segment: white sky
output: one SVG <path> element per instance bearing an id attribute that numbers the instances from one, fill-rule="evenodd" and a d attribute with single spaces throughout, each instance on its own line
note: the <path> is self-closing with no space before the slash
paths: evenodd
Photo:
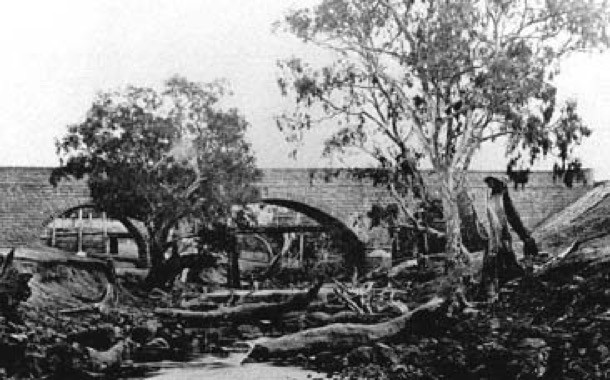
<path id="1" fill-rule="evenodd" d="M 284 108 L 276 83 L 275 60 L 293 55 L 316 59 L 318 54 L 289 37 L 273 34 L 271 26 L 289 7 L 316 2 L 312 0 L 101 0 L 23 0 L 0 4 L 0 47 L 2 54 L 0 61 L 0 166 L 53 166 L 58 164 L 53 140 L 64 133 L 66 125 L 79 121 L 87 110 L 96 92 L 129 84 L 157 86 L 173 74 L 181 74 L 194 81 L 209 81 L 219 77 L 228 78 L 235 94 L 233 102 L 246 116 L 252 127 L 249 135 L 261 167 L 321 166 L 327 163 L 319 158 L 320 147 L 316 139 L 301 152 L 299 162 L 288 158 L 289 147 L 277 129 L 272 117 Z M 559 82 L 561 95 L 578 98 L 581 112 L 595 133 L 579 151 L 586 165 L 595 168 L 597 180 L 610 178 L 610 131 L 606 126 L 610 111 L 610 54 L 575 57 L 567 62 Z M 506 162 L 501 149 L 485 149 L 473 165 L 473 169 L 503 169 Z"/>

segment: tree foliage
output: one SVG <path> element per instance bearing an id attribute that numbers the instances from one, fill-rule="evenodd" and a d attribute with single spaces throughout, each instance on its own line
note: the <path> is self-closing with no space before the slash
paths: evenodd
<path id="1" fill-rule="evenodd" d="M 280 25 L 302 40 L 336 52 L 339 59 L 325 67 L 315 68 L 297 57 L 278 62 L 282 73 L 278 82 L 284 95 L 292 97 L 296 107 L 278 118 L 279 127 L 293 140 L 305 131 L 331 120 L 335 121 L 331 136 L 326 143 L 326 154 L 363 151 L 375 158 L 380 166 L 400 172 L 416 168 L 420 156 L 429 161 L 442 180 L 442 197 L 448 235 L 448 250 L 455 253 L 460 247 L 457 196 L 464 187 L 465 175 L 474 155 L 483 143 L 506 137 L 509 154 L 519 149 L 528 151 L 532 160 L 555 149 L 562 158 L 571 146 L 589 133 L 577 116 L 575 104 L 569 101 L 562 109 L 561 116 L 557 116 L 557 95 L 553 80 L 559 72 L 561 59 L 570 53 L 604 47 L 607 43 L 606 27 L 609 17 L 605 2 L 565 0 L 468 0 L 446 1 L 401 0 L 323 0 L 319 5 L 290 12 Z"/>
<path id="2" fill-rule="evenodd" d="M 220 81 L 207 84 L 193 83 L 182 77 L 173 77 L 167 81 L 160 92 L 152 88 L 131 86 L 124 90 L 105 92 L 98 95 L 82 122 L 69 126 L 66 135 L 56 142 L 62 166 L 54 171 L 51 180 L 54 184 L 64 176 L 86 178 L 96 205 L 113 217 L 123 221 L 139 242 L 140 250 L 150 250 L 153 266 L 161 262 L 163 253 L 170 242 L 170 233 L 180 220 L 195 218 L 204 224 L 223 223 L 231 216 L 231 205 L 247 203 L 257 197 L 252 183 L 259 175 L 250 146 L 244 139 L 247 123 L 236 109 L 223 110 L 220 106 L 221 99 L 227 92 L 226 83 Z M 138 230 L 135 220 L 145 227 L 145 231 Z"/>

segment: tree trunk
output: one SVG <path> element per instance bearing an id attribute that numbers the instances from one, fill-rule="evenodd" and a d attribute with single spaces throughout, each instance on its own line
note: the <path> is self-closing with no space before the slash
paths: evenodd
<path id="1" fill-rule="evenodd" d="M 459 190 L 455 180 L 453 171 L 443 172 L 443 184 L 442 193 L 443 215 L 445 220 L 446 238 L 447 272 L 462 269 L 469 259 L 463 254 L 463 250 L 460 213 L 458 200 Z"/>
<path id="2" fill-rule="evenodd" d="M 145 281 L 146 289 L 151 290 L 156 287 L 163 290 L 167 290 L 171 288 L 180 266 L 180 257 L 178 253 L 178 247 L 177 242 L 173 241 L 168 243 L 170 228 L 163 228 L 160 223 L 150 223 L 147 227 L 151 267 Z M 170 258 L 166 260 L 165 255 L 166 250 L 171 247 L 172 250 Z"/>
<path id="3" fill-rule="evenodd" d="M 177 248 L 177 244 L 172 244 L 172 254 L 166 261 L 164 258 L 166 247 L 156 243 L 151 243 L 151 267 L 145 281 L 147 289 L 151 290 L 156 287 L 163 290 L 167 290 L 172 288 L 175 279 L 180 273 L 182 269 L 181 259 Z"/>
<path id="4" fill-rule="evenodd" d="M 479 220 L 479 216 L 474 206 L 474 202 L 465 187 L 460 192 L 458 196 L 458 202 L 460 213 L 460 217 L 463 246 L 470 252 L 482 251 L 486 249 L 489 240 L 486 233 L 486 229 L 484 223 Z"/>
<path id="5" fill-rule="evenodd" d="M 239 265 L 239 259 L 240 253 L 238 249 L 236 235 L 230 231 L 226 231 L 225 240 L 225 248 L 227 252 L 229 261 L 229 266 L 227 280 L 229 288 L 240 289 L 241 287 L 241 281 Z"/>
<path id="6" fill-rule="evenodd" d="M 524 225 L 518 212 L 514 206 L 507 190 L 503 194 L 503 204 L 508 222 L 515 232 L 524 243 L 523 249 L 526 265 L 530 272 L 533 268 L 533 257 L 537 256 L 539 252 L 538 247 L 529 230 Z"/>
<path id="7" fill-rule="evenodd" d="M 128 218 L 117 218 L 123 225 L 127 229 L 131 236 L 134 240 L 138 249 L 138 266 L 142 268 L 146 268 L 150 265 L 149 258 L 149 254 L 148 245 L 142 231 L 140 231 L 134 223 Z"/>
<path id="8" fill-rule="evenodd" d="M 487 211 L 489 223 L 489 244 L 484 257 L 483 264 L 481 286 L 485 296 L 488 299 L 494 300 L 497 296 L 498 290 L 501 285 L 510 280 L 524 274 L 523 268 L 518 263 L 512 245 L 512 238 L 510 233 L 507 215 L 505 207 L 505 201 L 508 189 L 505 183 L 493 177 L 488 177 L 484 180 L 491 189 L 491 194 L 488 200 Z"/>
<path id="9" fill-rule="evenodd" d="M 156 271 L 158 271 L 162 267 L 165 260 L 164 259 L 164 252 L 163 248 L 155 244 L 151 244 L 150 255 L 150 262 L 151 272 Z"/>

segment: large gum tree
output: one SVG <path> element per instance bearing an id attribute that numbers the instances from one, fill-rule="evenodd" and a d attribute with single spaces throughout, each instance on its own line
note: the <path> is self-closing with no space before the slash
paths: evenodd
<path id="1" fill-rule="evenodd" d="M 165 285 L 164 254 L 175 242 L 172 233 L 181 221 L 196 222 L 200 225 L 225 225 L 230 220 L 232 205 L 243 205 L 256 199 L 256 191 L 252 184 L 259 176 L 252 150 L 243 136 L 248 124 L 236 109 L 222 109 L 219 103 L 227 91 L 226 84 L 220 81 L 206 84 L 195 83 L 181 77 L 173 77 L 167 81 L 161 90 L 132 86 L 123 90 L 104 92 L 97 96 L 82 122 L 69 126 L 67 133 L 56 143 L 62 165 L 53 172 L 51 180 L 55 182 L 66 176 L 86 179 L 96 206 L 124 224 L 137 244 L 141 262 L 151 264 L 148 283 L 151 287 Z"/>
<path id="2" fill-rule="evenodd" d="M 412 0 L 322 0 L 317 6 L 290 11 L 277 26 L 306 42 L 336 53 L 337 60 L 322 67 L 309 64 L 297 57 L 278 61 L 281 73 L 278 81 L 283 94 L 294 102 L 295 107 L 278 117 L 278 125 L 293 141 L 309 130 L 318 127 L 331 128 L 325 152 L 343 154 L 355 149 L 370 154 L 380 166 L 409 176 L 420 156 L 429 163 L 439 177 L 450 267 L 459 267 L 464 260 L 457 196 L 464 190 L 466 173 L 475 154 L 484 143 L 503 138 L 509 151 L 526 149 L 532 160 L 550 151 L 559 151 L 560 157 L 589 132 L 578 116 L 574 102 L 558 105 L 553 79 L 559 72 L 561 59 L 571 53 L 601 48 L 607 44 L 606 27 L 609 17 L 605 2 L 572 0 L 468 0 L 434 1 Z"/>

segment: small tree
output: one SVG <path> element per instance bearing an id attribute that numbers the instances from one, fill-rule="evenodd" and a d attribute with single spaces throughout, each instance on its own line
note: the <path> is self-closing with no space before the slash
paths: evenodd
<path id="1" fill-rule="evenodd" d="M 129 87 L 125 90 L 101 93 L 96 97 L 83 122 L 70 126 L 66 135 L 56 143 L 61 166 L 53 172 L 51 180 L 53 184 L 66 176 L 86 178 L 95 204 L 114 218 L 122 222 L 132 235 L 137 245 L 141 261 L 152 263 L 149 279 L 162 279 L 164 254 L 172 243 L 171 232 L 181 220 L 195 219 L 203 224 L 226 223 L 230 218 L 232 205 L 245 204 L 255 199 L 257 193 L 251 184 L 259 175 L 250 146 L 244 139 L 244 133 L 248 124 L 236 109 L 221 110 L 218 103 L 226 92 L 226 85 L 221 82 L 198 84 L 177 76 L 167 81 L 162 91 L 141 87 Z"/>
<path id="2" fill-rule="evenodd" d="M 465 188 L 465 176 L 474 155 L 483 143 L 506 137 L 508 153 L 521 148 L 529 152 L 532 160 L 554 149 L 564 152 L 589 131 L 581 124 L 569 122 L 575 104 L 567 103 L 558 122 L 555 116 L 556 90 L 551 81 L 559 71 L 559 60 L 570 53 L 605 46 L 608 11 L 604 2 L 564 0 L 537 1 L 519 0 L 468 0 L 446 1 L 404 0 L 323 0 L 316 7 L 291 11 L 280 25 L 304 41 L 337 52 L 339 58 L 332 64 L 317 70 L 296 57 L 278 63 L 282 72 L 279 84 L 284 95 L 293 97 L 296 107 L 278 118 L 279 127 L 294 141 L 304 132 L 331 119 L 340 125 L 326 142 L 326 153 L 347 153 L 354 149 L 368 153 L 383 167 L 392 169 L 401 176 L 388 179 L 412 177 L 419 156 L 425 157 L 440 178 L 442 203 L 447 237 L 446 249 L 452 264 L 464 262 L 457 197 Z M 558 140 L 556 136 L 564 136 L 570 131 L 569 139 Z"/>

